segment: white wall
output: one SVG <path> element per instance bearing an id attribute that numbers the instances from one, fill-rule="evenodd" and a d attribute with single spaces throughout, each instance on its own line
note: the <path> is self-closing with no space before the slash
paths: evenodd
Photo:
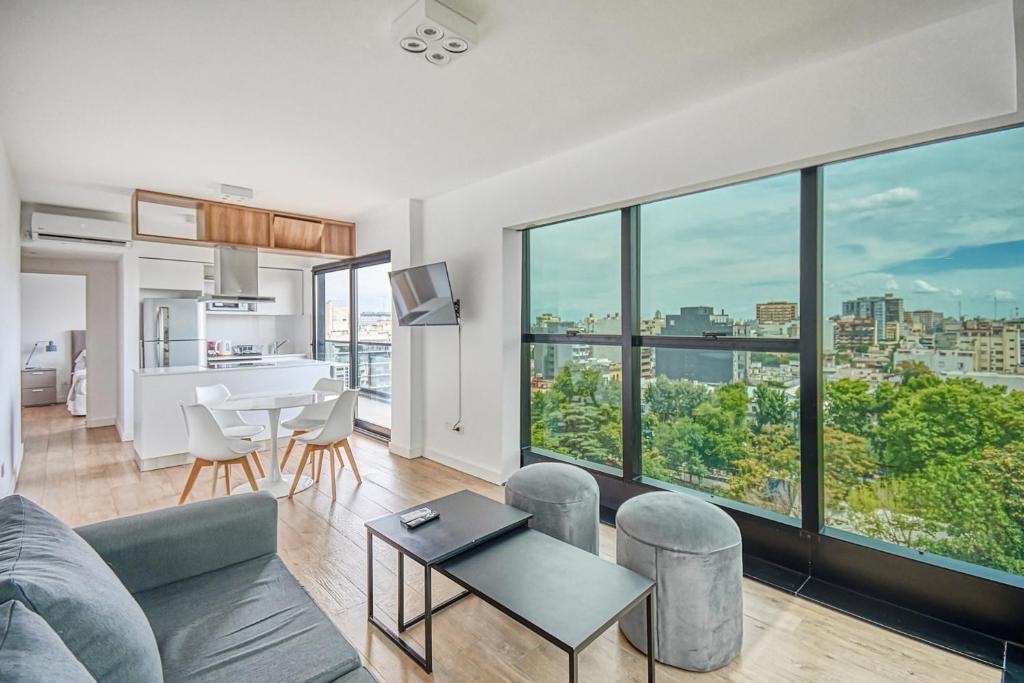
<path id="1" fill-rule="evenodd" d="M 26 257 L 22 261 L 22 271 L 29 273 L 48 273 L 82 275 L 86 276 L 86 342 L 88 353 L 87 427 L 115 425 L 118 416 L 121 376 L 121 363 L 118 355 L 121 309 L 119 305 L 118 277 L 118 263 L 113 259 L 45 258 Z"/>
<path id="2" fill-rule="evenodd" d="M 1008 1 L 779 75 L 652 122 L 424 202 L 422 262 L 447 260 L 456 296 L 464 301 L 464 433 L 447 430 L 457 396 L 453 375 L 456 363 L 454 340 L 443 334 L 423 334 L 422 397 L 425 455 L 494 481 L 502 481 L 518 467 L 519 343 L 519 299 L 521 268 L 518 237 L 508 229 L 798 167 L 863 152 L 1014 119 L 1018 109 L 1016 49 L 1011 5 Z M 359 251 L 369 251 L 374 229 L 400 245 L 406 243 L 404 221 L 399 212 L 388 220 L 359 220 Z"/>
<path id="3" fill-rule="evenodd" d="M 19 228 L 20 201 L 3 143 L 0 140 L 0 310 L 5 312 L 6 320 L 0 331 L 0 497 L 13 492 L 22 453 L 20 391 L 21 380 L 20 373 L 20 271 Z"/>
<path id="4" fill-rule="evenodd" d="M 22 273 L 21 279 L 21 359 L 23 365 L 37 341 L 54 340 L 58 350 L 49 354 L 42 344 L 32 356 L 32 366 L 56 368 L 57 402 L 65 401 L 69 389 L 72 364 L 71 330 L 86 330 L 86 277 L 78 275 Z"/>
<path id="5" fill-rule="evenodd" d="M 423 456 L 423 416 L 422 339 L 427 335 L 451 330 L 399 327 L 393 314 L 392 365 L 392 417 L 390 451 L 407 458 Z M 357 223 L 356 245 L 359 256 L 390 250 L 392 269 L 397 270 L 422 263 L 422 203 L 416 199 L 392 204 L 360 219 Z"/>

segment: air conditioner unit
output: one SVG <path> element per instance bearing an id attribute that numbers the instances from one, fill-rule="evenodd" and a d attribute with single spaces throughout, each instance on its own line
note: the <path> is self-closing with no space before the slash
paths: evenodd
<path id="1" fill-rule="evenodd" d="M 34 212 L 31 217 L 30 231 L 32 240 L 40 239 L 64 241 L 123 247 L 130 243 L 131 231 L 129 224 L 116 221 L 40 212 Z"/>

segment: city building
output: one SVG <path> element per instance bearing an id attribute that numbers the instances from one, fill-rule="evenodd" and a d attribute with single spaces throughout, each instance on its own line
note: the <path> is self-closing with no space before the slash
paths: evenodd
<path id="1" fill-rule="evenodd" d="M 728 316 L 723 312 L 715 315 L 713 307 L 703 306 L 693 306 L 691 307 L 681 307 L 679 314 L 670 314 L 665 317 L 665 325 L 660 334 L 678 336 L 702 336 L 706 333 L 713 333 L 723 336 L 732 336 L 733 328 Z"/>
<path id="2" fill-rule="evenodd" d="M 832 318 L 834 325 L 834 332 L 833 336 L 835 347 L 848 347 L 869 346 L 875 344 L 878 338 L 877 333 L 878 322 L 872 317 Z"/>
<path id="3" fill-rule="evenodd" d="M 757 322 L 762 324 L 769 323 L 787 323 L 798 319 L 798 303 L 782 301 L 771 301 L 769 302 L 756 304 L 756 318 Z"/>
<path id="4" fill-rule="evenodd" d="M 897 341 L 900 332 L 898 324 L 904 321 L 904 303 L 902 299 L 887 292 L 884 296 L 867 296 L 842 302 L 842 317 L 847 318 L 870 318 L 876 321 L 875 332 L 877 336 L 874 341 Z M 887 328 L 887 323 L 896 323 L 897 327 Z M 888 335 L 891 330 L 895 338 L 890 339 Z"/>

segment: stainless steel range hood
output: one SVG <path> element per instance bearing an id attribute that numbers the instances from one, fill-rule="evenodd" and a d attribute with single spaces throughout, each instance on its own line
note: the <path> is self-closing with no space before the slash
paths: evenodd
<path id="1" fill-rule="evenodd" d="M 215 251 L 214 280 L 215 284 L 214 294 L 201 297 L 201 301 L 230 301 L 275 303 L 275 297 L 260 297 L 258 290 L 258 250 L 254 248 L 229 246 L 216 246 Z"/>

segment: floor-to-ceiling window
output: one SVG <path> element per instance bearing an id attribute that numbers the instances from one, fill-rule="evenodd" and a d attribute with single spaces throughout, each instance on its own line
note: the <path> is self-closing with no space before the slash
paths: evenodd
<path id="1" fill-rule="evenodd" d="M 389 254 L 385 253 L 338 262 L 314 269 L 315 333 L 316 358 L 333 363 L 333 376 L 344 379 L 347 386 L 360 389 L 356 414 L 357 426 L 387 436 L 391 426 L 391 370 L 392 324 L 391 296 L 389 275 L 391 267 Z"/>
<path id="2" fill-rule="evenodd" d="M 1024 575 L 1024 319 L 1019 308 L 1024 300 L 1024 128 L 1016 128 L 832 164 L 824 167 L 824 312 L 822 327 L 825 388 L 824 459 L 825 524 L 884 542 L 1011 573 Z"/>
<path id="3" fill-rule="evenodd" d="M 594 470 L 610 508 L 627 496 L 650 489 L 686 489 L 731 511 L 759 556 L 829 580 L 853 579 L 856 589 L 955 621 L 961 613 L 973 627 L 1001 629 L 1009 622 L 994 604 L 1024 605 L 1024 349 L 1024 189 L 1024 128 L 1011 128 L 847 160 L 524 230 L 522 447 L 524 460 L 565 459 Z M 968 581 L 972 599 L 949 596 L 957 580 Z"/>

